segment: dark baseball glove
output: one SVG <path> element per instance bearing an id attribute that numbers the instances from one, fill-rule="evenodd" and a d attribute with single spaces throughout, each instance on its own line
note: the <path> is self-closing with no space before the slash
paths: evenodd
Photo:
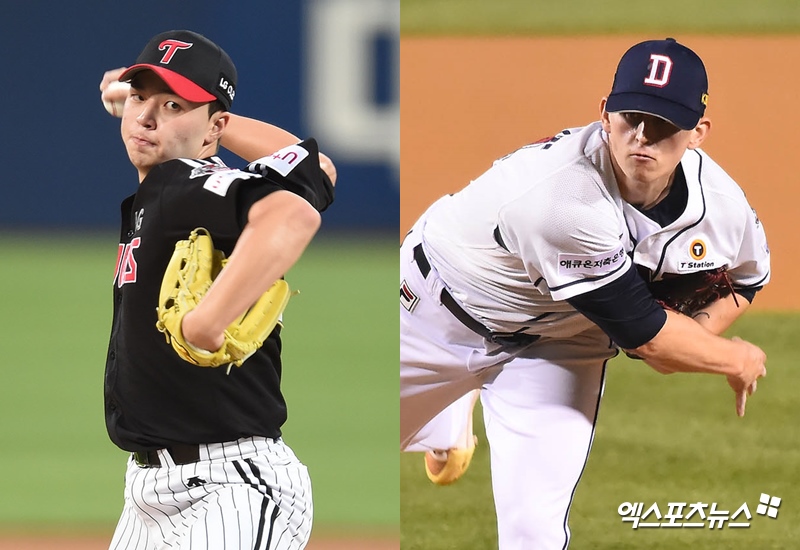
<path id="1" fill-rule="evenodd" d="M 679 312 L 691 317 L 699 311 L 713 302 L 733 293 L 736 301 L 733 285 L 726 269 L 723 267 L 715 269 L 679 275 L 667 274 L 661 280 L 653 281 L 646 279 L 649 288 L 655 298 L 664 308 Z"/>
<path id="2" fill-rule="evenodd" d="M 181 330 L 182 318 L 199 303 L 227 262 L 224 253 L 215 249 L 211 236 L 205 228 L 199 228 L 191 232 L 189 238 L 178 242 L 163 278 L 157 310 L 158 320 L 155 327 L 164 334 L 179 356 L 188 362 L 201 367 L 217 367 L 223 365 L 241 366 L 243 362 L 259 349 L 276 325 L 288 302 L 291 292 L 285 280 L 279 279 L 254 305 L 235 320 L 224 332 L 224 342 L 220 350 L 210 351 L 196 348 L 184 340 Z"/>

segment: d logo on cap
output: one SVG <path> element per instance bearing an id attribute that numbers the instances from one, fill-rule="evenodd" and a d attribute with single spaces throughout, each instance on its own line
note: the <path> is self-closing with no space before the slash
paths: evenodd
<path id="1" fill-rule="evenodd" d="M 666 120 L 683 130 L 692 130 L 704 114 L 708 95 L 708 80 L 703 62 L 696 53 L 671 38 L 641 42 L 631 47 L 623 56 L 619 62 L 612 87 L 605 106 L 608 113 L 630 111 L 650 114 Z"/>
<path id="2" fill-rule="evenodd" d="M 673 64 L 672 60 L 665 55 L 653 54 L 650 56 L 651 64 L 650 74 L 644 79 L 644 84 L 657 87 L 664 87 L 669 83 L 670 75 L 672 70 Z M 661 77 L 657 76 L 661 68 Z"/>

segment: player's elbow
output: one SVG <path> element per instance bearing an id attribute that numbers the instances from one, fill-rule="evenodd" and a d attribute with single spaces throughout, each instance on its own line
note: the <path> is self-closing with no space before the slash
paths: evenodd
<path id="1" fill-rule="evenodd" d="M 294 200 L 288 201 L 283 212 L 283 216 L 285 231 L 292 236 L 299 242 L 309 243 L 321 226 L 321 215 L 310 203 L 296 195 L 292 195 Z"/>
<path id="2" fill-rule="evenodd" d="M 321 214 L 307 202 L 303 201 L 305 204 L 297 213 L 298 218 L 297 223 L 299 223 L 304 231 L 310 236 L 314 236 L 321 226 Z"/>

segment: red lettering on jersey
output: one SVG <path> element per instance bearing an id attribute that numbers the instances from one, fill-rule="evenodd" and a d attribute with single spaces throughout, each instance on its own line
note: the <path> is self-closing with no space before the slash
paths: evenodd
<path id="1" fill-rule="evenodd" d="M 166 39 L 158 46 L 160 51 L 167 50 L 159 63 L 169 64 L 172 58 L 178 50 L 190 48 L 194 44 L 172 39 Z"/>
<path id="2" fill-rule="evenodd" d="M 116 282 L 119 273 L 124 250 L 125 250 L 125 245 L 121 243 L 118 246 L 118 254 L 116 262 L 116 266 L 114 274 L 114 282 Z"/>
<path id="3" fill-rule="evenodd" d="M 116 279 L 116 283 L 119 288 L 128 283 L 134 283 L 137 281 L 138 269 L 138 265 L 132 252 L 141 245 L 141 238 L 136 236 L 130 243 L 119 246 L 125 248 L 121 252 L 121 257 L 118 264 Z"/>
<path id="4" fill-rule="evenodd" d="M 644 84 L 656 87 L 663 87 L 667 85 L 670 79 L 673 62 L 668 56 L 657 54 L 651 54 L 650 58 L 651 60 L 650 73 L 644 80 Z"/>

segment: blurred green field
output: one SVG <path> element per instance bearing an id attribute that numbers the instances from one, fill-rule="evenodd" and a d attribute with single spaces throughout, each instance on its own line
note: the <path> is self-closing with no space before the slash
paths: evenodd
<path id="1" fill-rule="evenodd" d="M 749 313 L 728 331 L 761 345 L 768 355 L 768 373 L 749 402 L 745 418 L 735 416 L 733 394 L 721 377 L 688 374 L 660 375 L 643 364 L 623 356 L 610 362 L 594 445 L 570 515 L 572 535 L 571 549 L 668 549 L 691 548 L 736 550 L 797 548 L 800 537 L 800 427 L 796 421 L 797 392 L 800 382 L 798 336 L 800 332 L 800 314 Z M 401 455 L 401 545 L 404 550 L 496 549 L 496 530 L 489 475 L 489 456 L 478 406 L 475 428 L 483 445 L 479 445 L 467 475 L 450 487 L 436 487 L 427 480 L 419 452 Z M 632 529 L 631 523 L 623 523 L 616 509 L 624 502 L 643 502 L 645 510 L 654 503 L 666 514 L 669 502 L 718 502 L 718 508 L 733 512 L 746 502 L 753 517 L 747 529 L 685 529 Z M 761 492 L 783 498 L 776 520 L 755 513 Z"/>
<path id="2" fill-rule="evenodd" d="M 490 2 L 483 0 L 401 0 L 401 35 L 500 35 L 616 33 L 751 33 L 755 34 L 796 32 L 800 27 L 800 3 L 795 0 L 714 0 L 710 1 L 674 0 L 668 3 L 657 0 L 613 0 L 602 2 L 591 0 L 573 0 L 558 2 L 542 0 L 497 0 Z"/>
<path id="3" fill-rule="evenodd" d="M 37 529 L 111 532 L 121 510 L 126 455 L 107 439 L 103 414 L 103 370 L 111 316 L 111 282 L 117 250 L 116 235 L 46 238 L 2 233 L 0 237 L 0 324 L 5 374 L 0 390 L 0 530 Z M 398 407 L 396 294 L 385 291 L 396 286 L 397 246 L 395 238 L 372 240 L 323 238 L 314 243 L 286 278 L 302 293 L 293 299 L 284 316 L 284 388 L 290 412 L 283 436 L 310 469 L 315 499 L 315 528 L 324 531 L 352 531 L 396 532 L 398 523 L 397 448 Z"/>

